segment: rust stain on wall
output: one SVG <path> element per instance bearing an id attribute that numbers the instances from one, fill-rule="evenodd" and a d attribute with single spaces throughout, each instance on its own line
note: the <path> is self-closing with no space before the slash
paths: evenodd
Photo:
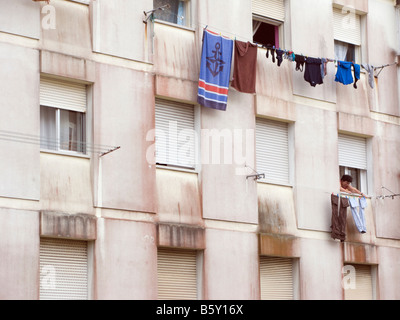
<path id="1" fill-rule="evenodd" d="M 350 243 L 346 242 L 344 248 L 345 260 L 346 262 L 362 264 L 378 264 L 376 245 L 370 245 L 358 243 Z"/>
<path id="2" fill-rule="evenodd" d="M 299 257 L 300 255 L 298 243 L 298 238 L 293 236 L 272 234 L 259 234 L 259 241 L 260 255 L 268 255 L 286 257 Z"/>
<path id="3" fill-rule="evenodd" d="M 282 233 L 286 226 L 286 223 L 280 208 L 280 203 L 275 201 L 263 201 L 259 199 L 258 204 L 260 232 L 265 233 Z"/>

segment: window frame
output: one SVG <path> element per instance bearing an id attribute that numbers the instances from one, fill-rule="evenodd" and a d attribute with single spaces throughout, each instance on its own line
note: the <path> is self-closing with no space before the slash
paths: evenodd
<path id="1" fill-rule="evenodd" d="M 93 97 L 93 83 L 72 78 L 68 78 L 50 74 L 41 74 L 40 77 L 39 111 L 40 131 L 39 137 L 40 141 L 40 152 L 51 153 L 70 156 L 89 158 L 91 153 L 89 143 L 92 139 L 91 131 L 92 127 L 91 121 L 92 117 Z M 75 112 L 82 115 L 82 141 L 75 141 L 81 144 L 83 151 L 64 150 L 60 148 L 61 140 L 60 128 L 61 111 Z M 41 134 L 42 129 L 41 108 L 43 107 L 56 110 L 54 124 L 56 128 L 55 144 L 57 148 L 47 148 L 42 146 L 42 141 L 49 138 Z M 68 96 L 73 92 L 72 99 Z M 53 96 L 57 98 L 55 100 Z"/>
<path id="2" fill-rule="evenodd" d="M 351 186 L 359 190 L 363 193 L 368 194 L 367 171 L 367 170 L 342 166 L 339 166 L 340 176 L 341 178 L 344 174 L 352 176 L 353 180 L 351 184 Z M 353 171 L 355 171 L 356 175 L 352 174 Z"/>
<path id="3" fill-rule="evenodd" d="M 266 17 L 255 14 L 254 13 L 252 19 L 253 23 L 255 21 L 270 25 L 275 27 L 275 42 L 274 46 L 277 48 L 282 48 L 283 50 L 283 39 L 284 29 L 283 31 L 284 26 L 284 22 L 276 20 Z M 257 42 L 259 44 L 267 46 L 269 44 Z M 255 42 L 254 39 L 255 34 L 253 29 L 253 42 Z M 275 43 L 278 42 L 277 44 Z"/>
<path id="4" fill-rule="evenodd" d="M 184 28 L 192 28 L 192 9 L 191 11 L 192 4 L 192 0 L 178 0 L 176 1 L 185 3 L 183 10 L 184 10 L 185 14 L 184 19 L 185 17 L 185 23 L 181 24 L 161 19 L 162 18 L 157 18 L 157 11 L 153 12 L 153 16 L 156 21 L 159 22 L 172 25 L 172 26 Z M 156 9 L 154 4 L 154 0 L 153 1 L 153 9 Z M 173 14 L 174 15 L 175 14 L 171 12 L 171 14 Z M 177 18 L 177 22 L 178 22 L 178 16 Z"/>
<path id="5" fill-rule="evenodd" d="M 365 32 L 365 26 L 364 15 L 361 14 L 352 7 L 342 6 L 332 6 L 333 22 L 334 44 L 334 56 L 335 60 L 347 61 L 348 60 L 341 59 L 336 55 L 337 47 L 346 45 L 349 46 L 354 46 L 354 61 L 348 61 L 361 64 L 363 53 L 363 40 Z M 350 23 L 355 23 L 359 33 L 359 43 L 354 43 L 347 41 L 341 37 L 342 33 L 342 29 L 335 29 L 338 24 L 338 15 L 341 15 L 341 19 L 344 19 Z M 352 14 L 357 18 L 354 21 L 347 15 Z"/>
<path id="6" fill-rule="evenodd" d="M 265 178 L 257 181 L 260 183 L 262 183 L 282 186 L 293 187 L 294 183 L 294 138 L 293 140 L 294 134 L 294 124 L 290 122 L 279 120 L 267 118 L 259 117 L 259 115 L 256 119 L 255 141 L 256 151 L 255 149 L 256 165 L 256 169 L 259 174 L 265 174 Z M 287 125 L 287 154 L 288 160 L 287 164 L 288 168 L 288 181 L 280 181 L 269 178 L 266 172 L 261 172 L 259 165 L 259 159 L 257 155 L 258 144 L 257 143 L 257 124 L 260 120 L 263 121 L 267 120 L 268 121 Z"/>
<path id="7" fill-rule="evenodd" d="M 372 146 L 371 139 L 367 137 L 363 137 L 339 131 L 338 134 L 338 154 L 339 174 L 341 179 L 342 173 L 347 174 L 351 174 L 351 170 L 356 170 L 356 177 L 352 176 L 354 182 L 355 178 L 358 184 L 356 188 L 363 193 L 367 195 L 369 194 L 370 190 L 373 190 L 372 178 L 372 174 L 373 170 L 372 163 L 373 156 L 372 155 Z M 339 147 L 340 139 L 353 139 L 365 139 L 365 167 L 358 167 L 346 165 L 346 163 L 341 162 Z M 352 184 L 353 188 L 355 186 Z M 344 161 L 347 162 L 347 160 Z"/>
<path id="8" fill-rule="evenodd" d="M 183 248 L 181 247 L 170 247 L 158 246 L 157 249 L 157 289 L 161 288 L 160 287 L 160 280 L 159 273 L 162 268 L 161 266 L 162 264 L 160 258 L 162 256 L 164 260 L 167 254 L 175 255 L 175 259 L 181 255 L 189 255 L 190 258 L 194 256 L 195 262 L 195 271 L 196 299 L 191 301 L 203 300 L 203 277 L 204 255 L 204 250 Z M 175 267 L 176 271 L 180 269 L 178 265 L 171 265 L 170 263 L 169 267 Z M 160 293 L 156 299 L 159 300 L 160 298 Z M 182 261 L 186 259 L 184 258 Z"/>
<path id="9" fill-rule="evenodd" d="M 42 132 L 40 135 L 41 144 L 40 145 L 40 150 L 46 152 L 52 152 L 73 155 L 80 155 L 87 156 L 87 137 L 86 112 L 81 112 L 49 106 L 44 105 L 40 105 L 40 109 L 43 108 L 55 109 L 55 117 L 54 121 L 56 138 L 55 136 L 55 147 L 54 149 L 43 147 L 42 142 L 43 139 L 47 140 L 49 138 L 42 135 Z M 78 151 L 65 149 L 61 148 L 61 141 L 62 143 L 61 134 L 61 111 L 74 112 L 81 115 L 82 126 L 83 127 L 79 129 L 82 130 L 82 141 L 74 141 L 78 144 L 81 144 L 82 151 Z"/>
<path id="10" fill-rule="evenodd" d="M 157 149 L 157 126 L 155 120 L 155 134 L 154 138 L 155 144 L 155 154 L 154 156 L 156 168 L 176 171 L 180 171 L 194 173 L 198 173 L 200 169 L 200 160 L 199 160 L 201 156 L 200 151 L 201 141 L 199 133 L 200 131 L 200 109 L 198 105 L 191 103 L 181 102 L 174 100 L 165 99 L 165 97 L 159 97 L 155 96 L 155 106 L 157 103 L 157 101 L 165 102 L 169 102 L 178 106 L 180 104 L 193 107 L 193 113 L 194 119 L 193 123 L 194 141 L 194 161 L 193 166 L 188 166 L 169 163 L 167 158 L 166 163 L 158 162 L 156 153 Z M 156 109 L 155 111 L 155 118 L 156 116 Z"/>

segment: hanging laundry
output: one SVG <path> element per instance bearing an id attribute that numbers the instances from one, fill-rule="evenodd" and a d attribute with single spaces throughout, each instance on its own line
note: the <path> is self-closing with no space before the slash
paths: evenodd
<path id="1" fill-rule="evenodd" d="M 276 52 L 275 46 L 268 46 L 266 48 L 267 50 L 266 54 L 266 58 L 269 58 L 269 54 L 271 51 L 272 61 L 274 64 L 275 62 L 275 50 Z"/>
<path id="2" fill-rule="evenodd" d="M 323 80 L 321 74 L 321 66 L 322 62 L 321 59 L 317 58 L 313 58 L 307 57 L 305 63 L 305 70 L 304 79 L 308 82 L 309 82 L 311 86 L 315 87 L 318 83 L 318 85 L 323 84 Z"/>
<path id="3" fill-rule="evenodd" d="M 302 72 L 304 68 L 305 60 L 306 60 L 305 56 L 301 55 L 297 55 L 297 54 L 295 55 L 296 69 L 294 70 L 299 71 L 301 71 Z"/>
<path id="4" fill-rule="evenodd" d="M 256 85 L 256 77 L 257 55 L 257 45 L 236 40 L 235 43 L 234 70 L 233 74 L 232 87 L 241 92 L 246 93 L 255 93 Z"/>
<path id="5" fill-rule="evenodd" d="M 354 76 L 355 80 L 353 86 L 356 90 L 357 88 L 357 82 L 360 78 L 360 65 L 356 64 L 353 64 L 354 72 Z"/>
<path id="6" fill-rule="evenodd" d="M 208 30 L 204 30 L 203 35 L 202 55 L 201 60 L 198 94 L 198 103 L 203 106 L 223 111 L 225 111 L 227 106 L 229 84 L 231 68 L 233 45 L 233 41 Z"/>
<path id="7" fill-rule="evenodd" d="M 278 67 L 280 67 L 283 61 L 283 55 L 285 52 L 285 51 L 278 49 L 276 51 L 277 59 L 277 63 Z"/>
<path id="8" fill-rule="evenodd" d="M 354 82 L 354 80 L 351 73 L 352 62 L 342 61 L 338 61 L 337 71 L 335 79 L 336 82 L 339 82 L 345 85 L 348 85 Z"/>
<path id="9" fill-rule="evenodd" d="M 369 76 L 368 80 L 371 88 L 374 89 L 375 84 L 374 77 L 374 70 L 375 70 L 373 66 L 369 64 L 362 64 L 362 67 L 368 72 Z"/>
<path id="10" fill-rule="evenodd" d="M 331 237 L 334 239 L 338 239 L 345 242 L 346 236 L 347 212 L 349 206 L 349 201 L 347 198 L 343 198 L 337 195 L 331 194 L 331 206 L 332 210 L 331 225 L 332 230 L 331 233 Z"/>
<path id="11" fill-rule="evenodd" d="M 337 72 L 336 74 L 335 81 L 343 84 L 346 85 L 353 83 L 353 87 L 357 89 L 357 85 L 356 84 L 357 82 L 360 78 L 360 65 L 345 61 L 338 61 Z M 353 80 L 352 71 L 352 66 L 354 70 L 354 78 Z"/>
<path id="12" fill-rule="evenodd" d="M 328 60 L 324 58 L 321 58 L 321 76 L 323 80 L 327 74 L 327 66 Z"/>
<path id="13" fill-rule="evenodd" d="M 350 197 L 349 199 L 349 203 L 351 208 L 353 219 L 357 228 L 360 233 L 366 233 L 366 226 L 364 209 L 367 207 L 367 203 L 365 197 L 359 199 Z"/>

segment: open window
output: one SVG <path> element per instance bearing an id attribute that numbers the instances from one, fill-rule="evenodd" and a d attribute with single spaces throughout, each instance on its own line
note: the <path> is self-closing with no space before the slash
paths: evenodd
<path id="1" fill-rule="evenodd" d="M 335 53 L 335 59 L 342 61 L 357 62 L 361 60 L 361 16 L 356 13 L 354 9 L 351 10 L 345 7 L 341 8 L 343 9 L 333 8 L 334 43 Z"/>
<path id="2" fill-rule="evenodd" d="M 274 46 L 277 48 L 281 47 L 283 42 L 282 40 L 283 28 L 285 17 L 285 0 L 252 0 L 253 24 L 253 42 L 266 46 Z"/>
<path id="3" fill-rule="evenodd" d="M 339 166 L 340 178 L 345 174 L 350 175 L 353 179 L 351 185 L 359 190 L 365 194 L 369 193 L 368 192 L 367 181 L 367 167 L 368 163 L 367 156 L 367 143 L 366 138 L 342 134 L 339 134 L 338 146 L 339 148 L 338 152 L 339 154 Z"/>
<path id="4" fill-rule="evenodd" d="M 41 149 L 62 152 L 86 154 L 86 123 L 87 101 L 87 90 L 86 85 L 80 83 L 52 78 L 42 77 L 40 81 L 40 123 Z"/>
<path id="5" fill-rule="evenodd" d="M 163 9 L 155 11 L 154 14 L 155 19 L 157 19 L 179 25 L 189 27 L 190 25 L 190 0 L 153 0 L 153 8 L 155 9 L 163 7 Z"/>

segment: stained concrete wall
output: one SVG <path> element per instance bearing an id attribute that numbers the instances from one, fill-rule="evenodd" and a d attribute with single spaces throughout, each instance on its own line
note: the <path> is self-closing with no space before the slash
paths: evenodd
<path id="1" fill-rule="evenodd" d="M 32 49 L 5 43 L 2 43 L 2 48 L 0 52 L 0 76 L 2 80 L 0 88 L 0 125 L 2 136 L 0 143 L 1 152 L 0 157 L 0 196 L 14 198 L 38 200 L 40 196 L 40 171 L 39 148 L 38 142 L 34 138 L 39 131 L 39 51 Z M 26 143 L 17 143 L 19 140 Z"/>
<path id="2" fill-rule="evenodd" d="M 93 112 L 94 130 L 94 145 L 120 146 L 121 149 L 102 158 L 94 156 L 94 192 L 97 206 L 101 207 L 146 212 L 155 212 L 155 166 L 150 164 L 146 156 L 148 150 L 154 142 L 147 141 L 147 135 L 154 127 L 154 98 L 153 77 L 149 74 L 115 66 L 100 64 L 96 66 L 96 82 L 93 88 L 94 92 L 94 108 Z M 114 83 L 120 83 L 116 87 Z"/>
<path id="3" fill-rule="evenodd" d="M 95 247 L 95 255 L 96 263 L 94 280 L 95 284 L 94 295 L 94 299 L 107 300 L 143 300 L 148 299 L 153 300 L 157 298 L 157 262 L 156 229 L 154 224 L 144 223 L 129 221 L 99 218 L 97 224 L 98 235 Z"/>
<path id="4" fill-rule="evenodd" d="M 39 294 L 39 239 L 38 235 L 39 229 L 39 221 L 37 212 L 0 208 L 0 223 L 2 231 L 0 234 L 0 250 L 1 254 L 0 265 L 0 285 L 1 283 L 0 296 L 0 300 L 34 300 L 38 298 Z"/>
<path id="5" fill-rule="evenodd" d="M 366 74 L 362 73 L 357 90 L 334 82 L 335 68 L 331 63 L 323 85 L 312 88 L 287 60 L 279 67 L 265 56 L 265 49 L 258 50 L 257 77 L 257 95 L 247 95 L 230 89 L 228 109 L 225 113 L 200 107 L 198 123 L 202 130 L 255 130 L 255 116 L 290 122 L 293 154 L 293 185 L 283 186 L 257 183 L 238 173 L 246 165 L 257 168 L 253 153 L 243 162 L 200 165 L 197 172 L 157 170 L 147 157 L 154 143 L 146 136 L 154 127 L 154 96 L 196 104 L 197 84 L 200 61 L 202 29 L 207 23 L 212 30 L 243 41 L 252 39 L 251 1 L 192 1 L 192 27 L 182 28 L 159 22 L 143 24 L 143 11 L 152 7 L 152 1 L 120 1 L 118 5 L 107 0 L 98 0 L 87 6 L 70 1 L 52 0 L 56 13 L 56 29 L 40 29 L 41 9 L 45 5 L 22 0 L 1 1 L 1 16 L 5 12 L 14 19 L 0 19 L 1 74 L 4 81 L 1 90 L 0 129 L 39 135 L 39 73 L 78 80 L 89 86 L 90 141 L 97 145 L 122 146 L 119 150 L 101 158 L 95 153 L 86 158 L 77 158 L 40 152 L 39 146 L 1 140 L 2 149 L 9 152 L 0 154 L 0 207 L 1 233 L 0 250 L 4 259 L 0 260 L 1 282 L 0 296 L 6 298 L 37 299 L 39 286 L 38 253 L 40 236 L 55 236 L 55 231 L 41 232 L 39 227 L 51 226 L 50 219 L 43 224 L 39 212 L 77 218 L 84 214 L 97 222 L 89 234 L 94 243 L 93 274 L 94 282 L 93 297 L 99 299 L 155 299 L 157 295 L 157 246 L 204 250 L 203 285 L 205 299 L 259 299 L 258 256 L 266 255 L 294 258 L 298 263 L 299 295 L 301 299 L 342 299 L 341 273 L 344 262 L 378 265 L 378 286 L 380 299 L 395 299 L 399 297 L 397 262 L 399 257 L 398 199 L 376 200 L 383 184 L 391 190 L 400 190 L 397 164 L 400 159 L 398 78 L 395 67 L 383 69 L 374 91 L 369 87 Z M 325 0 L 286 1 L 287 20 L 283 31 L 285 48 L 308 55 L 332 57 L 334 53 L 333 28 L 330 22 L 333 5 L 354 7 L 362 16 L 366 33 L 362 61 L 374 64 L 392 62 L 399 41 L 391 30 L 397 29 L 393 1 Z M 330 238 L 330 193 L 338 190 L 338 177 L 337 132 L 359 135 L 368 138 L 371 158 L 369 173 L 370 197 L 366 211 L 367 235 L 357 234 L 349 210 L 347 231 L 348 239 L 343 248 Z M 206 137 L 202 136 L 202 147 L 207 146 Z M 15 96 L 17 89 L 27 94 Z"/>

